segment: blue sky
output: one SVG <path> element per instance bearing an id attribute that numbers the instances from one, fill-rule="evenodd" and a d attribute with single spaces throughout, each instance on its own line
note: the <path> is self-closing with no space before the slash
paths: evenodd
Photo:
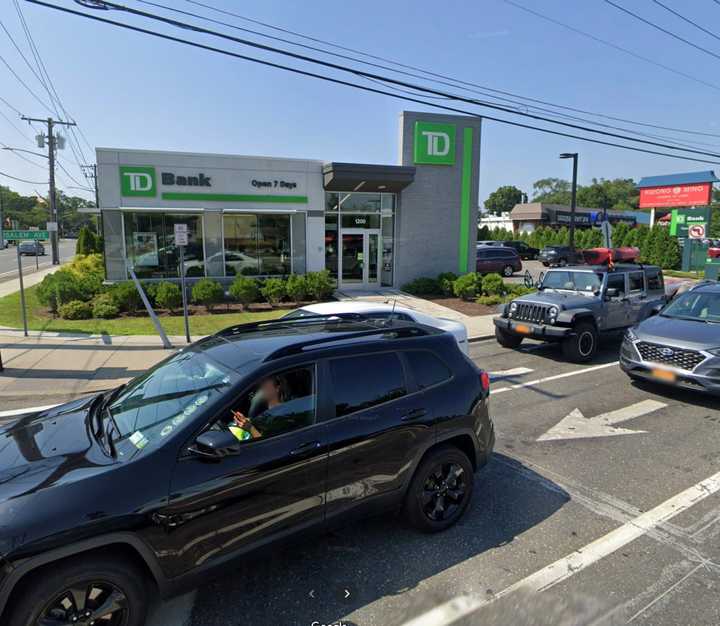
<path id="1" fill-rule="evenodd" d="M 20 0 L 27 22 L 61 98 L 93 146 L 179 150 L 379 163 L 397 163 L 397 123 L 401 109 L 434 109 L 369 94 L 132 33 L 46 9 Z M 216 6 L 306 34 L 483 85 L 561 104 L 631 119 L 720 134 L 720 116 L 717 103 L 720 92 L 628 56 L 549 23 L 498 0 L 432 2 L 428 0 L 339 2 L 334 1 L 204 0 Z M 569 177 L 569 162 L 557 159 L 559 151 L 580 151 L 580 183 L 596 178 L 631 177 L 714 168 L 705 164 L 633 153 L 488 122 L 484 123 L 479 202 L 500 185 L 513 184 L 530 193 L 534 180 L 550 176 Z M 720 69 L 720 61 L 651 29 L 599 0 L 570 3 L 563 0 L 516 0 L 522 4 L 710 82 Z M 648 0 L 617 0 L 624 5 L 720 54 L 720 42 L 692 28 Z M 0 94 L 22 112 L 39 118 L 48 114 L 0 63 Z M 665 0 L 668 5 L 709 28 L 720 19 L 720 6 L 712 0 Z M 0 29 L 0 53 L 44 101 L 48 97 Z M 0 150 L 0 171 L 35 181 L 46 180 L 46 172 Z M 27 54 L 28 49 L 14 6 L 6 0 L 0 19 Z M 0 115 L 0 143 L 36 150 Z M 1 101 L 0 111 L 26 134 L 35 134 Z M 182 0 L 166 0 L 167 4 L 229 20 Z M 83 183 L 70 150 L 61 155 L 70 174 Z M 0 176 L 0 182 L 27 193 L 45 186 L 16 183 Z M 116 12 L 93 12 L 110 18 L 139 22 Z M 720 137 L 696 137 L 690 141 L 720 144 Z M 245 50 L 226 41 L 205 39 L 208 43 Z M 128 0 L 127 5 L 152 11 L 159 10 Z M 68 0 L 49 0 L 68 7 L 78 7 Z M 60 172 L 61 187 L 69 178 Z"/>

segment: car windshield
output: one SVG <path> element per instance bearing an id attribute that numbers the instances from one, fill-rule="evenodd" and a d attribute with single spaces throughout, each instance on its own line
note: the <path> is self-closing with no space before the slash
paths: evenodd
<path id="1" fill-rule="evenodd" d="M 693 320 L 711 323 L 720 323 L 720 293 L 716 292 L 696 292 L 690 291 L 683 294 L 671 302 L 661 313 L 663 317 Z"/>
<path id="2" fill-rule="evenodd" d="M 115 435 L 115 442 L 128 442 L 138 450 L 169 436 L 178 427 L 206 404 L 213 403 L 238 381 L 239 375 L 211 360 L 200 352 L 189 351 L 179 353 L 130 383 L 107 409 L 120 432 Z"/>
<path id="3" fill-rule="evenodd" d="M 595 272 L 554 270 L 547 273 L 542 281 L 541 290 L 548 289 L 556 289 L 587 292 L 595 292 L 601 289 L 604 274 Z"/>

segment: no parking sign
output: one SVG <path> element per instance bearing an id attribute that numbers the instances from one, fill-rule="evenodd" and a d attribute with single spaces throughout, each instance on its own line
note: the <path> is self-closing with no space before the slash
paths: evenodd
<path id="1" fill-rule="evenodd" d="M 706 229 L 705 224 L 696 224 L 688 227 L 688 234 L 689 238 L 694 239 L 704 239 L 706 236 Z"/>

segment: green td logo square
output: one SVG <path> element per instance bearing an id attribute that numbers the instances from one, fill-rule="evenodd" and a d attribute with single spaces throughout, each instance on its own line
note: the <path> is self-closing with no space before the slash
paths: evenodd
<path id="1" fill-rule="evenodd" d="M 416 121 L 415 125 L 414 140 L 414 163 L 419 164 L 455 165 L 456 128 L 455 124 Z"/>
<path id="2" fill-rule="evenodd" d="M 121 195 L 131 197 L 155 197 L 157 192 L 155 168 L 151 166 L 120 166 Z"/>

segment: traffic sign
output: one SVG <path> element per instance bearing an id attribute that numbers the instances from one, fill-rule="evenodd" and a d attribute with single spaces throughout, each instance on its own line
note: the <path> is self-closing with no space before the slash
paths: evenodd
<path id="1" fill-rule="evenodd" d="M 58 222 L 54 221 L 50 221 L 46 223 L 46 225 L 47 231 L 51 232 L 52 231 L 58 231 Z"/>
<path id="2" fill-rule="evenodd" d="M 174 228 L 175 246 L 188 246 L 188 228 L 187 224 L 181 223 L 175 223 Z"/>
<path id="3" fill-rule="evenodd" d="M 45 240 L 49 239 L 49 232 L 46 230 L 4 230 L 3 232 L 4 238 L 9 241 L 16 240 Z"/>
<path id="4" fill-rule="evenodd" d="M 693 239 L 704 239 L 706 235 L 706 231 L 705 224 L 696 224 L 688 227 L 688 236 Z"/>

